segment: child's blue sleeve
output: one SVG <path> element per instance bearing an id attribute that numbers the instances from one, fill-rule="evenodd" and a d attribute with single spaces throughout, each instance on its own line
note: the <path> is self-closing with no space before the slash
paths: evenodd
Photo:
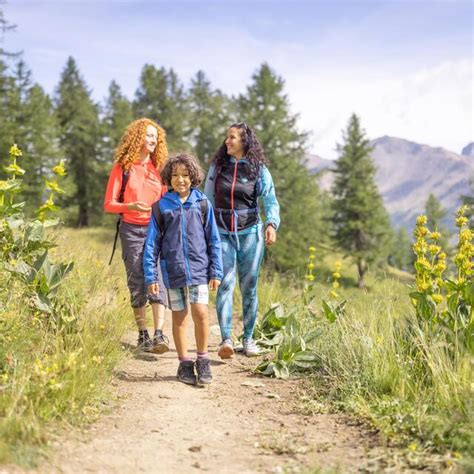
<path id="1" fill-rule="evenodd" d="M 161 248 L 161 241 L 162 235 L 153 213 L 152 212 L 148 228 L 148 232 L 144 250 L 143 262 L 145 285 L 147 286 L 153 283 L 158 283 L 157 267 L 157 263 Z"/>
<path id="2" fill-rule="evenodd" d="M 212 204 L 208 201 L 208 211 L 205 226 L 205 230 L 207 245 L 207 251 L 209 259 L 209 280 L 213 279 L 222 281 L 223 277 L 223 269 L 222 254 L 221 241 L 216 221 Z"/>
<path id="3" fill-rule="evenodd" d="M 267 167 L 263 166 L 259 180 L 259 191 L 258 195 L 262 198 L 266 220 L 265 225 L 272 224 L 278 230 L 280 223 L 280 207 L 275 193 L 275 189 L 272 177 Z"/>
<path id="4" fill-rule="evenodd" d="M 212 206 L 214 206 L 215 200 L 214 201 L 215 187 L 215 164 L 211 164 L 207 174 L 204 189 L 204 194 L 206 195 Z"/>

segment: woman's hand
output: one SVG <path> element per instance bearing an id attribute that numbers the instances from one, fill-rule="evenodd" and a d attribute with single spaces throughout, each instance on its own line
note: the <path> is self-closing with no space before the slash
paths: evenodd
<path id="1" fill-rule="evenodd" d="M 276 240 L 276 231 L 274 227 L 270 225 L 268 225 L 265 230 L 265 244 L 266 246 L 270 246 L 274 244 Z"/>
<path id="2" fill-rule="evenodd" d="M 129 210 L 133 210 L 145 212 L 150 210 L 152 208 L 147 203 L 139 201 L 135 202 L 127 203 L 127 209 Z"/>
<path id="3" fill-rule="evenodd" d="M 149 285 L 148 286 L 148 294 L 153 295 L 158 295 L 159 293 L 159 287 L 158 283 L 153 283 Z"/>
<path id="4" fill-rule="evenodd" d="M 213 291 L 217 290 L 221 283 L 220 280 L 212 279 L 209 282 L 209 288 L 212 292 Z"/>

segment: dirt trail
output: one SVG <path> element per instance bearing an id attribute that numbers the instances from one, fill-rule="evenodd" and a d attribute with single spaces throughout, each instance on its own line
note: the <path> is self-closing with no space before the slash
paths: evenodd
<path id="1" fill-rule="evenodd" d="M 340 416 L 327 414 L 305 415 L 295 409 L 295 400 L 299 399 L 301 381 L 282 381 L 258 377 L 250 373 L 257 361 L 240 355 L 225 364 L 218 359 L 215 348 L 219 339 L 214 325 L 211 332 L 211 356 L 214 382 L 206 388 L 197 388 L 178 383 L 175 377 L 177 365 L 175 348 L 163 356 L 142 354 L 127 360 L 118 369 L 113 384 L 119 401 L 111 411 L 83 432 L 72 433 L 70 437 L 55 443 L 55 453 L 51 460 L 41 466 L 36 472 L 47 473 L 131 473 L 135 472 L 156 473 L 191 473 L 200 471 L 223 473 L 258 473 L 307 472 L 308 468 L 321 468 L 323 472 L 338 467 L 341 472 L 357 472 L 367 464 L 367 449 L 374 440 L 357 427 L 351 426 Z M 127 343 L 133 344 L 135 335 L 131 335 Z"/>

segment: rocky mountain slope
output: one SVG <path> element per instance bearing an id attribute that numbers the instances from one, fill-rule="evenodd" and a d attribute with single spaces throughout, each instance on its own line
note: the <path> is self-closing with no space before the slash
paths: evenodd
<path id="1" fill-rule="evenodd" d="M 465 147 L 462 155 L 437 147 L 431 147 L 395 137 L 383 136 L 372 141 L 373 150 L 372 157 L 377 170 L 376 181 L 394 225 L 398 227 L 403 226 L 409 229 L 413 228 L 416 216 L 423 212 L 427 198 L 431 192 L 439 199 L 442 205 L 449 213 L 446 223 L 449 227 L 453 228 L 453 216 L 460 204 L 460 196 L 472 194 L 472 187 L 469 182 L 474 179 L 474 143 Z M 320 183 L 323 189 L 329 190 L 333 181 L 332 171 L 334 162 L 322 158 L 315 155 L 308 155 L 307 167 L 320 175 Z"/>

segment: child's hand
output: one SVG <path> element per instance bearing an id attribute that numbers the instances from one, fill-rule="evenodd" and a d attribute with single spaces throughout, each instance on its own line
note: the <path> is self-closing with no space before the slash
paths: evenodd
<path id="1" fill-rule="evenodd" d="M 209 282 L 209 288 L 212 292 L 213 291 L 217 290 L 221 283 L 220 280 L 212 279 Z"/>
<path id="2" fill-rule="evenodd" d="M 158 295 L 159 293 L 159 287 L 158 283 L 153 283 L 149 285 L 148 286 L 148 294 L 154 295 Z"/>

